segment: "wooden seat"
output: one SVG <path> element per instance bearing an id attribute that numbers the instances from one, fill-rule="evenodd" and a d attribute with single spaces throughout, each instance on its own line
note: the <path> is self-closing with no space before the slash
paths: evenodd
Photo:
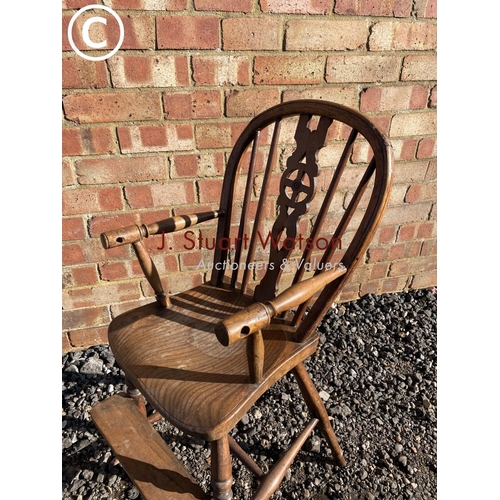
<path id="1" fill-rule="evenodd" d="M 211 442 L 212 495 L 217 500 L 232 498 L 231 452 L 261 481 L 252 499 L 266 500 L 275 492 L 294 458 L 316 425 L 321 431 L 339 466 L 346 464 L 324 405 L 302 362 L 316 351 L 319 339 L 315 329 L 363 257 L 387 206 L 392 180 L 392 149 L 387 139 L 365 116 L 349 108 L 325 101 L 301 100 L 275 106 L 255 117 L 242 132 L 228 159 L 219 206 L 208 212 L 173 217 L 147 225 L 139 224 L 109 231 L 100 236 L 105 249 L 131 243 L 141 266 L 156 296 L 156 302 L 128 311 L 113 319 L 109 328 L 110 347 L 126 375 L 128 402 L 122 395 L 98 404 L 91 413 L 97 425 L 119 457 L 129 426 L 138 458 L 151 454 L 151 420 L 163 417 L 188 434 Z M 228 434 L 259 397 L 288 371 L 294 375 L 312 418 L 286 453 L 266 475 Z M 143 240 L 157 234 L 179 231 L 217 219 L 209 281 L 172 297 L 167 293 Z M 180 477 L 174 455 L 164 450 L 138 468 L 132 456 L 127 455 L 125 468 L 145 498 L 157 498 L 163 487 L 164 498 L 174 498 L 172 491 L 181 498 L 199 498 L 188 475 Z M 145 399 L 156 411 L 154 418 L 146 414 Z M 119 433 L 110 420 L 122 420 Z M 162 469 L 166 479 L 157 479 Z M 158 464 L 161 455 L 164 466 Z"/>
<path id="2" fill-rule="evenodd" d="M 249 373 L 245 342 L 239 342 L 226 347 L 219 342 L 214 332 L 215 326 L 223 319 L 252 302 L 250 297 L 208 285 L 202 285 L 171 298 L 171 307 L 162 310 L 155 304 L 149 304 L 119 316 L 111 325 L 109 332 L 110 345 L 124 371 L 130 375 L 130 379 L 156 410 L 184 432 L 208 441 L 213 441 L 229 433 L 260 395 L 286 371 L 309 356 L 316 350 L 317 338 L 313 337 L 310 341 L 299 343 L 286 338 L 292 336 L 279 325 L 264 334 L 265 361 L 264 366 L 265 379 L 256 384 L 252 383 Z"/>

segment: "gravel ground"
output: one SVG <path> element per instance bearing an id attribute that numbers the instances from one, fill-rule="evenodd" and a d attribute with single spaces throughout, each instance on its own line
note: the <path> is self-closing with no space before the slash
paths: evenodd
<path id="1" fill-rule="evenodd" d="M 355 301 L 333 307 L 319 327 L 321 337 L 319 351 L 305 363 L 333 420 L 336 433 L 348 463 L 346 468 L 337 468 L 331 461 L 331 454 L 319 432 L 314 433 L 296 459 L 277 493 L 271 498 L 364 500 L 373 499 L 437 499 L 436 346 L 436 289 L 426 289 L 379 296 L 369 295 Z M 123 377 L 108 346 L 96 346 L 83 351 L 64 354 L 62 360 L 63 397 L 62 438 L 62 498 L 79 500 L 122 499 L 141 498 L 120 465 L 113 466 L 113 455 L 91 421 L 89 409 L 100 400 L 124 389 Z M 304 426 L 309 417 L 295 381 L 290 374 L 265 393 L 233 431 L 233 436 L 265 471 L 270 466 Z M 191 439 L 163 420 L 154 425 L 204 489 L 209 489 L 209 446 L 202 441 Z M 250 499 L 256 485 L 254 478 L 237 460 L 233 460 L 234 496 L 237 500 Z"/>

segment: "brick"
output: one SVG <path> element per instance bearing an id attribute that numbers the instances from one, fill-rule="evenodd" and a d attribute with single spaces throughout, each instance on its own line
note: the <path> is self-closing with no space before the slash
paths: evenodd
<path id="1" fill-rule="evenodd" d="M 427 135 L 436 134 L 437 130 L 437 118 L 435 112 L 417 112 L 415 113 L 407 113 L 395 115 L 391 123 L 390 134 L 391 137 L 396 137 L 418 135 Z"/>
<path id="2" fill-rule="evenodd" d="M 389 128 L 392 120 L 392 116 L 390 115 L 374 115 L 370 117 L 371 120 L 379 129 L 381 131 L 385 134 L 388 135 L 389 131 Z"/>
<path id="3" fill-rule="evenodd" d="M 338 302 L 342 302 L 351 301 L 356 299 L 359 298 L 359 284 L 355 284 L 355 283 L 352 284 L 348 283 L 348 284 L 344 286 L 338 300 Z"/>
<path id="4" fill-rule="evenodd" d="M 72 265 L 81 263 L 85 261 L 85 256 L 80 245 L 78 244 L 67 244 L 62 246 L 62 261 L 63 265 Z"/>
<path id="5" fill-rule="evenodd" d="M 221 94 L 219 90 L 213 90 L 205 91 L 200 90 L 196 91 L 182 93 L 165 93 L 163 97 L 166 118 L 172 120 L 200 119 L 213 118 L 218 118 L 222 116 Z"/>
<path id="6" fill-rule="evenodd" d="M 281 20 L 272 18 L 245 18 L 231 18 L 223 19 L 222 24 L 222 37 L 224 50 L 281 50 Z"/>
<path id="7" fill-rule="evenodd" d="M 417 238 L 431 238 L 436 236 L 436 231 L 437 227 L 435 221 L 427 221 L 429 222 L 425 222 L 418 225 L 417 234 Z"/>
<path id="8" fill-rule="evenodd" d="M 187 9 L 187 0 L 104 0 L 103 3 L 113 9 L 118 10 L 153 10 L 181 11 Z"/>
<path id="9" fill-rule="evenodd" d="M 395 184 L 392 189 L 389 200 L 389 205 L 398 205 L 404 203 L 404 201 L 407 191 L 409 187 L 408 184 Z"/>
<path id="10" fill-rule="evenodd" d="M 429 158 L 433 158 L 437 156 L 437 141 L 435 137 L 429 137 L 421 140 L 418 145 L 417 154 L 417 158 L 420 159 Z"/>
<path id="11" fill-rule="evenodd" d="M 134 276 L 131 270 L 132 267 L 129 261 L 125 262 L 119 261 L 114 262 L 107 262 L 99 264 L 99 271 L 102 281 L 110 281 L 112 282 L 129 278 L 133 278 Z"/>
<path id="12" fill-rule="evenodd" d="M 426 107 L 429 94 L 429 90 L 427 86 L 421 85 L 404 85 L 406 86 L 372 87 L 366 88 L 361 94 L 361 101 L 360 108 L 361 112 L 400 110 L 415 109 L 423 109 Z"/>
<path id="13" fill-rule="evenodd" d="M 292 20 L 287 23 L 287 27 L 285 43 L 286 50 L 317 50 L 334 51 L 353 50 L 360 49 L 365 47 L 368 35 L 368 24 L 366 20 L 345 21 L 313 19 L 315 20 Z"/>
<path id="14" fill-rule="evenodd" d="M 417 230 L 417 225 L 415 224 L 411 224 L 409 225 L 402 225 L 399 230 L 397 238 L 397 241 L 400 242 L 409 241 L 414 239 L 415 238 L 415 234 Z"/>
<path id="15" fill-rule="evenodd" d="M 409 273 L 411 274 L 415 274 L 423 272 L 434 271 L 437 266 L 437 255 L 432 255 L 430 256 L 419 256 L 413 259 L 411 259 Z"/>
<path id="16" fill-rule="evenodd" d="M 410 17 L 412 6 L 412 0 L 336 0 L 334 11 L 336 14 L 351 15 L 378 16 L 399 17 Z"/>
<path id="17" fill-rule="evenodd" d="M 398 223 L 402 224 L 414 222 L 420 222 L 428 219 L 432 207 L 432 203 L 413 203 L 400 206 L 389 206 L 383 218 L 383 223 L 389 225 Z"/>
<path id="18" fill-rule="evenodd" d="M 73 348 L 73 347 L 70 342 L 69 339 L 67 332 L 63 332 L 62 335 L 62 353 L 64 354 L 71 351 Z"/>
<path id="19" fill-rule="evenodd" d="M 131 182 L 161 180 L 167 178 L 167 169 L 166 158 L 159 156 L 150 156 L 140 157 L 133 156 L 129 157 L 119 157 L 88 159 L 84 159 L 76 162 L 76 171 L 80 184 L 101 184 Z"/>
<path id="20" fill-rule="evenodd" d="M 78 9 L 85 6 L 89 4 L 89 0 L 63 0 L 62 4 L 62 8 L 65 9 Z"/>
<path id="21" fill-rule="evenodd" d="M 353 153 L 350 160 L 354 163 L 366 163 L 370 161 L 373 155 L 373 151 L 371 147 L 367 141 L 359 141 L 359 140 L 354 143 Z"/>
<path id="22" fill-rule="evenodd" d="M 326 66 L 326 81 L 329 83 L 341 83 L 345 82 L 349 83 L 362 82 L 377 82 L 398 81 L 401 64 L 401 57 L 397 56 L 373 55 L 340 55 L 338 56 L 328 56 Z"/>
<path id="23" fill-rule="evenodd" d="M 108 86 L 108 80 L 105 61 L 90 61 L 78 56 L 62 58 L 62 89 L 76 89 L 103 88 Z"/>
<path id="24" fill-rule="evenodd" d="M 120 146 L 121 153 L 135 153 L 159 151 L 175 151 L 192 150 L 194 147 L 194 133 L 192 124 L 169 124 L 165 125 L 135 126 L 118 127 L 117 130 Z"/>
<path id="25" fill-rule="evenodd" d="M 425 256 L 430 256 L 437 255 L 437 241 L 438 240 L 435 239 L 431 240 L 427 240 L 422 243 L 422 247 L 421 250 L 420 255 Z"/>
<path id="26" fill-rule="evenodd" d="M 85 236 L 85 231 L 82 217 L 73 217 L 69 218 L 62 218 L 62 239 L 63 241 L 83 239 Z"/>
<path id="27" fill-rule="evenodd" d="M 392 293 L 399 292 L 407 288 L 408 283 L 408 279 L 405 275 L 405 277 L 392 278 L 384 280 L 382 284 L 382 288 L 381 293 Z"/>
<path id="28" fill-rule="evenodd" d="M 91 307 L 95 304 L 92 303 L 92 295 L 90 286 L 85 288 L 69 289 L 63 289 L 63 298 L 62 302 L 63 306 L 63 310 L 79 309 L 80 308 Z"/>
<path id="29" fill-rule="evenodd" d="M 293 56 L 256 56 L 254 62 L 254 84 L 282 85 L 305 84 L 318 84 L 322 83 L 323 79 L 325 60 L 324 56 L 308 56 L 297 55 Z"/>
<path id="30" fill-rule="evenodd" d="M 221 176 L 223 175 L 225 163 L 224 160 L 224 155 L 221 153 L 204 153 L 200 154 L 176 155 L 173 160 L 171 174 L 173 178 L 181 178 L 186 177 L 197 178 Z"/>
<path id="31" fill-rule="evenodd" d="M 151 189 L 149 185 L 140 185 L 136 186 L 129 186 L 125 187 L 125 198 L 127 202 L 131 208 L 138 208 L 153 207 L 153 200 L 151 194 Z"/>
<path id="32" fill-rule="evenodd" d="M 396 228 L 394 227 L 385 227 L 387 228 L 382 228 L 380 229 L 378 234 L 378 238 L 376 238 L 376 241 L 381 244 L 386 243 L 392 243 L 395 241 L 396 233 Z"/>
<path id="33" fill-rule="evenodd" d="M 426 173 L 428 169 L 428 161 L 415 161 L 413 162 L 397 163 L 395 167 L 395 183 L 411 183 L 419 181 L 423 181 L 426 177 Z"/>
<path id="34" fill-rule="evenodd" d="M 124 246 L 108 250 L 104 250 L 98 238 L 82 240 L 78 243 L 71 243 L 63 245 L 63 265 L 75 265 L 89 263 L 96 263 L 108 260 L 130 258 L 131 253 L 130 246 Z M 121 226 L 113 226 L 112 227 L 108 227 L 105 229 L 114 229 Z"/>
<path id="35" fill-rule="evenodd" d="M 198 182 L 200 198 L 200 202 L 203 203 L 217 202 L 220 200 L 222 184 L 222 179 L 203 179 Z"/>
<path id="36" fill-rule="evenodd" d="M 107 41 L 106 47 L 97 50 L 104 53 L 113 49 L 117 44 L 120 36 L 118 23 L 112 15 L 106 14 L 101 10 L 89 10 L 78 17 L 73 26 L 72 32 L 73 40 L 77 48 L 84 51 L 90 49 L 83 40 L 82 33 L 82 28 L 85 21 L 90 18 L 97 15 L 106 19 L 107 23 L 92 23 L 89 32 L 89 36 L 92 41 L 96 42 Z M 133 14 L 123 15 L 119 15 L 123 23 L 124 29 L 124 38 L 120 50 L 133 49 L 155 49 L 154 22 L 154 17 Z M 68 36 L 68 27 L 72 14 L 63 15 L 62 30 L 63 28 L 63 51 L 72 51 Z"/>
<path id="37" fill-rule="evenodd" d="M 437 196 L 437 187 L 435 182 L 429 182 L 431 183 L 419 184 L 414 184 L 409 188 L 404 201 L 408 203 L 412 203 L 430 200 L 436 200 Z"/>
<path id="38" fill-rule="evenodd" d="M 226 113 L 227 117 L 252 117 L 272 106 L 280 103 L 280 93 L 277 88 L 265 89 L 257 89 L 259 88 L 241 91 L 230 91 L 226 93 Z"/>
<path id="39" fill-rule="evenodd" d="M 192 56 L 193 78 L 196 86 L 217 86 L 240 85 L 249 85 L 249 76 L 250 62 L 248 56 L 238 56 L 228 55 L 226 56 Z"/>
<path id="40" fill-rule="evenodd" d="M 371 268 L 374 266 L 359 265 L 354 271 L 350 278 L 351 281 L 360 283 L 365 282 L 370 280 Z"/>
<path id="41" fill-rule="evenodd" d="M 261 0 L 260 3 L 262 11 L 267 13 L 296 14 L 327 14 L 331 12 L 333 0 Z"/>
<path id="42" fill-rule="evenodd" d="M 195 202 L 194 191 L 194 183 L 189 181 L 182 182 L 176 181 L 178 182 L 171 182 L 151 185 L 151 194 L 154 206 L 169 206 L 185 204 L 192 204 Z"/>
<path id="43" fill-rule="evenodd" d="M 136 282 L 126 282 L 124 283 L 113 283 L 100 286 L 96 286 L 91 288 L 92 295 L 95 305 L 102 305 L 129 300 L 136 300 L 140 298 L 140 293 Z"/>
<path id="44" fill-rule="evenodd" d="M 367 256 L 367 262 L 369 263 L 380 262 L 388 260 L 388 248 L 384 246 L 385 247 L 370 248 L 368 249 Z"/>
<path id="45" fill-rule="evenodd" d="M 425 176 L 425 180 L 433 180 L 437 179 L 437 162 L 438 161 L 434 160 L 429 162 L 427 170 Z"/>
<path id="46" fill-rule="evenodd" d="M 212 17 L 174 16 L 156 17 L 157 29 L 157 41 L 158 49 L 214 49 L 219 48 L 220 44 L 219 40 L 220 36 L 219 19 Z"/>
<path id="47" fill-rule="evenodd" d="M 403 50 L 435 50 L 437 46 L 437 28 L 436 24 L 428 22 L 419 22 L 397 21 L 395 22 L 380 22 L 373 25 L 371 29 L 368 45 L 370 51 Z"/>
<path id="48" fill-rule="evenodd" d="M 437 106 L 437 85 L 431 89 L 431 93 L 429 101 L 429 107 L 432 108 L 436 108 Z"/>
<path id="49" fill-rule="evenodd" d="M 186 272 L 174 275 L 169 275 L 166 280 L 168 289 L 170 294 L 176 294 L 181 292 L 195 287 L 203 283 L 203 273 L 199 271 L 190 273 Z M 152 292 L 149 284 L 145 283 L 147 287 Z"/>
<path id="50" fill-rule="evenodd" d="M 252 8 L 252 0 L 230 0 L 232 1 L 224 0 L 194 0 L 194 5 L 196 10 L 201 11 L 212 11 L 219 12 L 217 11 L 230 12 L 251 12 Z"/>
<path id="51" fill-rule="evenodd" d="M 380 263 L 372 266 L 370 275 L 369 279 L 372 280 L 384 278 L 387 276 L 389 265 L 388 263 Z"/>
<path id="52" fill-rule="evenodd" d="M 394 152 L 394 157 L 396 161 L 409 160 L 413 160 L 415 157 L 415 153 L 417 146 L 417 139 L 395 139 L 391 141 Z"/>
<path id="53" fill-rule="evenodd" d="M 95 264 L 75 267 L 69 269 L 71 276 L 71 285 L 76 287 L 81 286 L 96 285 L 99 281 L 99 277 L 97 273 L 97 268 Z"/>
<path id="54" fill-rule="evenodd" d="M 407 55 L 403 61 L 403 67 L 401 75 L 401 81 L 417 81 L 436 80 L 437 76 L 437 57 L 434 55 Z"/>
<path id="55" fill-rule="evenodd" d="M 222 148 L 230 148 L 233 146 L 241 132 L 246 125 L 246 123 L 209 123 L 205 124 L 197 124 L 195 127 L 195 135 L 197 147 L 201 149 Z"/>
<path id="56" fill-rule="evenodd" d="M 108 331 L 107 327 L 101 327 L 97 328 L 94 328 L 77 330 L 68 332 L 69 339 L 72 346 L 76 348 L 86 348 L 97 345 L 105 344 L 109 344 L 108 335 Z"/>
<path id="57" fill-rule="evenodd" d="M 76 181 L 76 178 L 72 168 L 72 166 L 69 161 L 63 160 L 62 165 L 62 186 L 64 187 L 74 185 Z"/>
<path id="58" fill-rule="evenodd" d="M 398 261 L 391 263 L 389 273 L 389 277 L 405 276 L 408 274 L 409 266 L 409 264 L 407 260 L 400 260 L 402 261 Z"/>
<path id="59" fill-rule="evenodd" d="M 382 289 L 382 282 L 378 281 L 374 281 L 372 282 L 366 282 L 361 284 L 360 291 L 360 296 L 363 296 L 367 294 L 380 294 Z"/>
<path id="60" fill-rule="evenodd" d="M 84 214 L 96 212 L 115 210 L 119 210 L 123 208 L 123 201 L 120 188 L 86 188 L 70 189 L 63 191 L 63 215 L 69 215 Z"/>
<path id="61" fill-rule="evenodd" d="M 414 5 L 414 10 L 418 18 L 437 18 L 437 0 L 415 0 Z"/>
<path id="62" fill-rule="evenodd" d="M 434 270 L 430 271 L 424 272 L 413 277 L 412 284 L 411 282 L 411 287 L 415 289 L 424 288 L 429 288 L 437 285 L 437 272 Z"/>
<path id="63" fill-rule="evenodd" d="M 98 155 L 111 154 L 115 152 L 115 141 L 113 135 L 113 129 L 106 127 L 91 128 L 87 127 L 77 127 L 73 128 L 64 128 L 62 131 L 62 150 L 63 156 L 84 155 L 96 154 Z"/>
<path id="64" fill-rule="evenodd" d="M 100 307 L 96 307 L 62 311 L 62 321 L 63 329 L 66 330 L 81 329 L 87 327 L 94 327 L 108 324 L 110 320 L 109 312 L 107 307 L 102 306 Z"/>
<path id="65" fill-rule="evenodd" d="M 299 99 L 316 99 L 325 100 L 333 102 L 354 108 L 357 108 L 358 104 L 358 90 L 353 87 L 323 87 L 321 88 L 313 88 L 302 90 L 287 90 L 283 91 L 283 102 Z"/>
<path id="66" fill-rule="evenodd" d="M 403 244 L 399 244 L 393 245 L 389 248 L 388 258 L 392 261 L 404 258 L 406 255 L 406 245 L 402 243 Z"/>
<path id="67" fill-rule="evenodd" d="M 78 94 L 68 95 L 63 98 L 64 111 L 67 119 L 79 123 L 99 123 L 119 121 L 154 120 L 158 120 L 162 118 L 162 110 L 160 94 L 151 92 L 121 92 L 117 93 Z"/>
<path id="68" fill-rule="evenodd" d="M 158 87 L 177 87 L 189 85 L 189 75 L 188 58 L 185 56 L 178 56 L 156 54 L 152 56 L 134 55 L 119 56 L 117 54 L 108 60 L 108 65 L 110 70 L 113 86 L 117 88 Z"/>

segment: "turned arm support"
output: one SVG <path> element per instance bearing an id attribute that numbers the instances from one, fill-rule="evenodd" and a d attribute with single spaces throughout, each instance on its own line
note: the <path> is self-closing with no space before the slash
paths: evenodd
<path id="1" fill-rule="evenodd" d="M 168 296 L 164 291 L 158 271 L 144 244 L 143 239 L 159 233 L 169 233 L 177 231 L 201 222 L 217 218 L 225 213 L 221 210 L 211 212 L 207 212 L 191 215 L 174 216 L 148 225 L 134 225 L 106 232 L 100 235 L 101 242 L 104 248 L 108 249 L 127 244 L 132 244 L 137 258 L 146 278 L 153 289 L 158 303 L 163 307 L 169 307 L 170 303 Z"/>
<path id="2" fill-rule="evenodd" d="M 150 236 L 162 233 L 171 233 L 205 221 L 215 219 L 223 215 L 225 211 L 219 210 L 206 212 L 190 215 L 184 215 L 171 217 L 163 220 L 146 225 L 133 225 L 122 228 L 101 233 L 100 238 L 102 245 L 105 249 L 113 248 L 127 244 L 132 244 Z"/>
<path id="3" fill-rule="evenodd" d="M 216 335 L 219 341 L 222 345 L 227 346 L 243 339 L 269 325 L 273 317 L 290 309 L 294 308 L 309 299 L 324 287 L 334 280 L 346 273 L 347 269 L 342 264 L 333 269 L 325 271 L 313 277 L 293 285 L 273 299 L 269 301 L 255 303 L 230 316 L 216 325 L 215 330 Z"/>

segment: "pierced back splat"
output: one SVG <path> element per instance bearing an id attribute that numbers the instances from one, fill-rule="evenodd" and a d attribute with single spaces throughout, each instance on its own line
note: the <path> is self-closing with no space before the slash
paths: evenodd
<path id="1" fill-rule="evenodd" d="M 311 130 L 308 126 L 313 116 L 304 114 L 300 116 L 294 138 L 297 145 L 295 150 L 286 162 L 286 168 L 281 178 L 279 195 L 277 200 L 278 216 L 273 226 L 271 236 L 274 243 L 270 248 L 269 265 L 265 275 L 255 290 L 254 297 L 255 301 L 264 301 L 274 298 L 278 290 L 278 283 L 282 270 L 282 263 L 286 261 L 294 247 L 295 240 L 297 236 L 299 218 L 308 211 L 310 203 L 315 196 L 316 178 L 319 174 L 317 159 L 319 150 L 325 146 L 326 136 L 333 119 L 322 116 L 316 130 Z"/>

